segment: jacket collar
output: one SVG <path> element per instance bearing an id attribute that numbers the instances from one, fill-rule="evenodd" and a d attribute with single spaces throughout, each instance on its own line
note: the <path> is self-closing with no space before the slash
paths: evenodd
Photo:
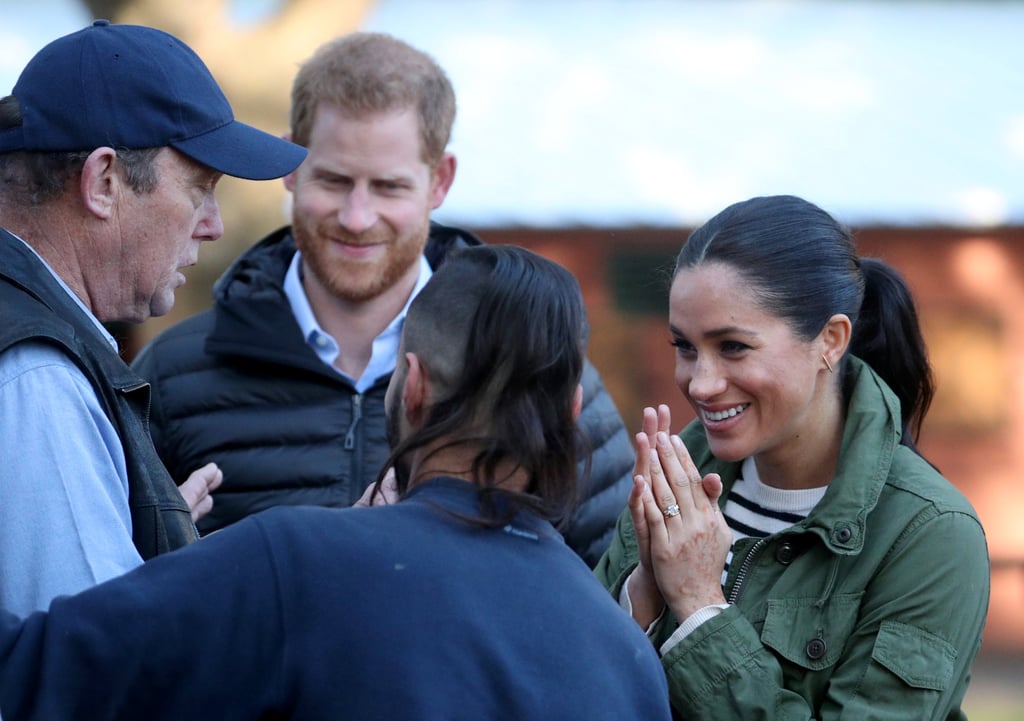
<path id="1" fill-rule="evenodd" d="M 87 326 L 95 335 L 102 339 L 117 353 L 117 343 L 103 325 L 66 284 L 30 246 L 12 233 L 0 227 L 0 257 L 4 258 L 3 266 L 0 270 L 0 277 L 34 298 L 63 319 L 80 318 L 79 328 L 84 333 Z"/>
<path id="2" fill-rule="evenodd" d="M 36 254 L 22 241 L 7 231 L 0 229 L 0 257 L 4 258 L 0 273 L 0 283 L 6 283 L 15 288 L 49 318 L 49 322 L 41 325 L 39 317 L 32 313 L 18 312 L 4 318 L 3 332 L 0 332 L 0 352 L 9 344 L 29 338 L 48 339 L 66 348 L 71 359 L 80 362 L 80 357 L 86 354 L 98 364 L 111 387 L 123 391 L 136 390 L 147 385 L 125 364 L 107 332 L 96 318 L 80 303 Z"/>
<path id="3" fill-rule="evenodd" d="M 441 476 L 421 481 L 407 491 L 402 501 L 439 506 L 464 518 L 484 520 L 480 510 L 480 487 L 467 481 L 451 477 Z M 509 524 L 500 530 L 523 538 L 546 539 L 564 542 L 563 537 L 550 522 L 527 510 L 522 510 L 517 513 Z"/>

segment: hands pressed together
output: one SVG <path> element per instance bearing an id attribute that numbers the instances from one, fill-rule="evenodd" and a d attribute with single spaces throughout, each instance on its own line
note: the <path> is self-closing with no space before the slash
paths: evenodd
<path id="1" fill-rule="evenodd" d="M 636 532 L 640 561 L 629 580 L 628 590 L 635 620 L 646 629 L 667 606 L 680 623 L 701 608 L 725 602 L 721 584 L 721 576 L 733 536 L 717 505 L 722 492 L 722 482 L 717 474 L 700 475 L 681 439 L 670 431 L 670 412 L 666 404 L 657 408 L 644 408 L 641 432 L 636 435 L 637 457 L 633 473 L 634 483 L 628 504 Z"/>

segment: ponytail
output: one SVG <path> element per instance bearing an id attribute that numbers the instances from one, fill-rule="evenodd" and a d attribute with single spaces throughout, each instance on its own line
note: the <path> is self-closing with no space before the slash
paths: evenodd
<path id="1" fill-rule="evenodd" d="M 934 396 L 934 379 L 927 357 L 927 353 L 914 302 L 905 280 L 894 268 L 877 258 L 861 258 L 860 265 L 865 281 L 865 292 L 858 319 L 854 325 L 849 351 L 870 365 L 895 393 L 900 400 L 903 429 L 903 443 L 915 450 L 922 423 Z"/>

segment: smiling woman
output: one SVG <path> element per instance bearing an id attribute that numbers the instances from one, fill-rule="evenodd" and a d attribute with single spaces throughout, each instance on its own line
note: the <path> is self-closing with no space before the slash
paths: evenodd
<path id="1" fill-rule="evenodd" d="M 989 590 L 988 561 L 984 534 L 972 506 L 915 449 L 913 436 L 929 406 L 933 386 L 913 301 L 901 276 L 879 260 L 858 257 L 850 234 L 820 208 L 792 195 L 754 198 L 728 207 L 690 235 L 678 257 L 670 297 L 670 331 L 676 351 L 675 381 L 698 416 L 678 437 L 671 437 L 668 407 L 645 410 L 629 507 L 620 519 L 617 537 L 597 568 L 598 576 L 659 645 L 675 710 L 690 719 L 879 717 L 909 719 L 957 719 L 984 624 Z"/>
<path id="2" fill-rule="evenodd" d="M 797 437 L 807 450 L 818 448 L 833 450 L 823 436 L 836 437 L 835 429 L 820 423 L 821 417 L 836 417 L 839 394 L 823 375 L 830 355 L 837 359 L 842 354 L 841 344 L 848 342 L 850 327 L 849 318 L 830 319 L 819 335 L 808 340 L 794 334 L 789 321 L 765 310 L 756 284 L 729 263 L 707 262 L 696 268 L 683 268 L 677 273 L 670 297 L 670 322 L 676 354 L 675 381 L 703 423 L 713 454 L 723 460 L 738 461 L 755 454 L 762 454 L 762 480 L 779 487 L 815 487 L 827 484 L 834 462 L 831 454 L 810 466 L 805 453 L 800 467 L 783 469 L 780 462 L 770 462 L 777 455 L 791 455 L 787 441 Z"/>

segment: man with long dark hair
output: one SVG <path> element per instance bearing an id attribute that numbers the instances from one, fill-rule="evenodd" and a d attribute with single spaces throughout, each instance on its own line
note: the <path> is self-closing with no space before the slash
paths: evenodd
<path id="1" fill-rule="evenodd" d="M 578 283 L 566 269 L 521 248 L 482 246 L 454 251 L 411 304 L 386 405 L 395 445 L 390 464 L 397 468 L 398 502 L 370 508 L 279 507 L 262 512 L 80 596 L 60 599 L 22 623 L 8 615 L 0 619 L 0 708 L 6 720 L 63 718 L 228 719 L 589 719 L 668 719 L 667 686 L 656 654 L 643 632 L 604 590 L 550 522 L 566 518 L 576 495 L 576 417 L 580 410 L 586 319 Z"/>

